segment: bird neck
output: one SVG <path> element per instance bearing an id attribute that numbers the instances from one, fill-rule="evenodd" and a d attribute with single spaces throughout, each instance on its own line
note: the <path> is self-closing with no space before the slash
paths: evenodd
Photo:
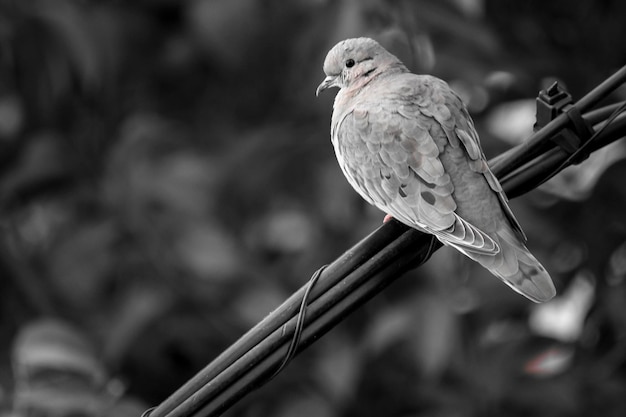
<path id="1" fill-rule="evenodd" d="M 382 69 L 380 75 L 384 77 L 395 74 L 404 73 L 410 72 L 406 66 L 400 61 L 394 61 Z"/>
<path id="2" fill-rule="evenodd" d="M 343 92 L 343 95 L 347 97 L 354 97 L 364 88 L 374 81 L 385 78 L 392 75 L 409 72 L 406 66 L 401 61 L 394 61 L 387 64 L 374 68 L 370 71 L 354 80 L 349 87 L 341 89 L 339 93 Z"/>

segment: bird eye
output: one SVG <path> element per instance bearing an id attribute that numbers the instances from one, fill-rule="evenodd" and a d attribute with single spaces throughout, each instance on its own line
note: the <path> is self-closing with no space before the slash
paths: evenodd
<path id="1" fill-rule="evenodd" d="M 345 66 L 348 68 L 350 68 L 354 66 L 355 65 L 355 61 L 352 59 L 347 59 L 345 63 Z"/>

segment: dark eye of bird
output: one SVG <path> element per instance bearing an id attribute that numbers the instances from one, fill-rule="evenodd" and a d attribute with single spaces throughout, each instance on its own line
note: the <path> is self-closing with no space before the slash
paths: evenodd
<path id="1" fill-rule="evenodd" d="M 345 63 L 345 66 L 348 68 L 350 68 L 354 66 L 355 65 L 355 61 L 352 59 L 347 59 Z"/>

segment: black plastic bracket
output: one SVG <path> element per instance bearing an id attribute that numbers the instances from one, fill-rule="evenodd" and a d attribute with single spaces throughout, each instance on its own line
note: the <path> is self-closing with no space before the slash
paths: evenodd
<path id="1" fill-rule="evenodd" d="M 539 130 L 562 113 L 566 114 L 570 121 L 569 126 L 553 137 L 552 141 L 571 156 L 575 154 L 585 142 L 590 139 L 594 132 L 583 118 L 578 108 L 574 106 L 572 96 L 555 81 L 551 86 L 544 90 L 541 90 L 536 101 L 536 122 L 534 126 L 535 131 Z M 572 159 L 572 164 L 578 164 L 588 157 L 587 153 L 581 152 Z"/>
<path id="2" fill-rule="evenodd" d="M 537 131 L 546 125 L 564 111 L 565 108 L 572 105 L 573 99 L 571 95 L 558 84 L 558 82 L 554 82 L 551 86 L 539 92 L 536 102 L 536 122 L 534 126 L 534 130 Z"/>

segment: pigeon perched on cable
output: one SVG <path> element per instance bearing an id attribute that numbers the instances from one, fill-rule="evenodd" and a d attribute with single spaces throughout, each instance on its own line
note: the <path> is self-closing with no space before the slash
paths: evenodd
<path id="1" fill-rule="evenodd" d="M 525 246 L 526 238 L 510 207 L 500 184 L 489 168 L 471 118 L 464 104 L 445 82 L 433 76 L 412 74 L 399 59 L 369 37 L 343 40 L 329 51 L 323 66 L 326 77 L 317 89 L 316 94 L 334 86 L 340 89 L 335 99 L 331 125 L 331 140 L 341 169 L 352 187 L 368 202 L 404 224 L 433 235 L 445 245 L 451 246 L 480 264 L 516 291 L 535 302 L 543 302 L 553 298 L 556 292 L 549 274 Z"/>

